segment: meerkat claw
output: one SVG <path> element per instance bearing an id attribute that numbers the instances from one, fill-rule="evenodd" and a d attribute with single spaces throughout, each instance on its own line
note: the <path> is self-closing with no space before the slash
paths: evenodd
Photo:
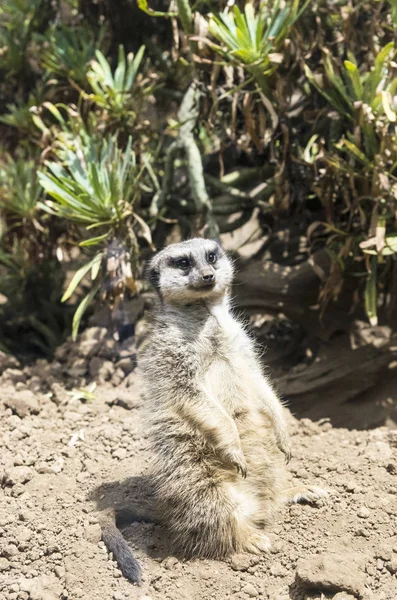
<path id="1" fill-rule="evenodd" d="M 246 479 L 247 475 L 247 470 L 246 468 L 241 466 L 241 465 L 236 464 L 236 469 L 239 474 L 245 479 Z"/>

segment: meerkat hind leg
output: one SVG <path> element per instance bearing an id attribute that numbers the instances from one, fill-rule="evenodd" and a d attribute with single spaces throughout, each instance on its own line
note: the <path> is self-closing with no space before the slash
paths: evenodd
<path id="1" fill-rule="evenodd" d="M 234 488 L 230 488 L 231 496 L 236 502 L 235 517 L 236 521 L 238 545 L 239 551 L 255 554 L 259 554 L 270 551 L 271 541 L 257 525 L 257 521 L 258 511 L 260 507 L 256 498 L 249 493 Z"/>
<path id="2" fill-rule="evenodd" d="M 317 486 L 304 486 L 298 485 L 286 489 L 283 495 L 284 502 L 287 504 L 302 503 L 312 503 L 318 500 L 325 500 L 330 496 L 330 491 L 324 489 Z"/>

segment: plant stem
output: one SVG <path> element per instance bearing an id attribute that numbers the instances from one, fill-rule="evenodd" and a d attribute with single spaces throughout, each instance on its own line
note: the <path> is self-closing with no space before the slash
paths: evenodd
<path id="1" fill-rule="evenodd" d="M 193 35 L 194 31 L 193 16 L 189 2 L 189 0 L 177 0 L 178 14 L 181 21 L 182 27 L 186 35 Z"/>
<path id="2" fill-rule="evenodd" d="M 199 219 L 198 229 L 204 226 L 204 235 L 215 238 L 219 237 L 219 228 L 214 217 L 211 203 L 206 189 L 201 156 L 193 132 L 198 117 L 199 97 L 198 85 L 194 81 L 187 90 L 182 101 L 178 115 L 178 119 L 181 123 L 178 138 L 170 147 L 167 152 L 164 176 L 161 195 L 159 201 L 159 207 L 163 206 L 172 188 L 175 158 L 180 150 L 184 151 L 186 157 L 188 174 L 191 191 L 194 200 L 196 213 Z"/>

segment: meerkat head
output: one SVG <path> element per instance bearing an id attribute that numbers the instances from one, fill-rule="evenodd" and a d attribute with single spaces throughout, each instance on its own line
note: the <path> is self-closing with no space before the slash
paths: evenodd
<path id="1" fill-rule="evenodd" d="M 202 299 L 217 300 L 224 296 L 231 284 L 233 276 L 233 268 L 230 260 L 217 242 L 209 239 L 196 238 L 183 242 L 169 245 L 155 256 L 150 263 L 148 273 L 151 282 L 164 302 L 175 304 L 188 304 Z"/>

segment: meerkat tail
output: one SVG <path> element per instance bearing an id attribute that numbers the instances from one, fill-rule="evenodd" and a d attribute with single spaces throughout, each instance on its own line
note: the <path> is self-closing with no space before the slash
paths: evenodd
<path id="1" fill-rule="evenodd" d="M 101 522 L 102 534 L 102 538 L 107 548 L 113 555 L 123 575 L 132 582 L 140 585 L 141 581 L 141 568 L 138 562 L 132 553 L 130 548 L 120 532 L 117 528 L 114 519 L 112 522 L 111 519 Z"/>
<path id="2" fill-rule="evenodd" d="M 141 568 L 137 560 L 133 555 L 131 550 L 118 527 L 124 524 L 135 522 L 158 522 L 158 516 L 154 508 L 146 502 L 142 501 L 140 503 L 133 504 L 126 507 L 117 507 L 113 510 L 108 510 L 103 512 L 99 519 L 102 531 L 102 538 L 107 548 L 113 555 L 123 575 L 132 582 L 140 585 L 141 581 Z"/>
<path id="3" fill-rule="evenodd" d="M 316 486 L 302 486 L 298 485 L 287 489 L 283 494 L 283 499 L 285 504 L 304 503 L 312 503 L 322 499 L 323 500 L 327 499 L 332 492 Z"/>

